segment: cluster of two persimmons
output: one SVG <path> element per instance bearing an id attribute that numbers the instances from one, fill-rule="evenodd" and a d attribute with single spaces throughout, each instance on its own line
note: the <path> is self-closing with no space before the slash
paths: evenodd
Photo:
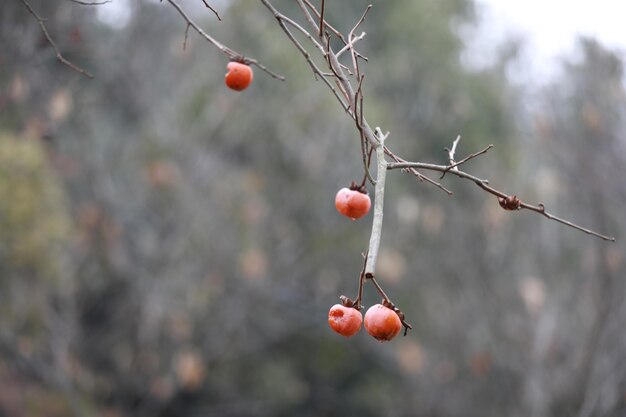
<path id="1" fill-rule="evenodd" d="M 359 331 L 364 321 L 364 326 L 367 332 L 376 339 L 382 342 L 391 340 L 400 332 L 402 324 L 398 314 L 390 308 L 382 304 L 376 304 L 367 310 L 364 320 L 361 313 L 350 300 L 344 298 L 344 303 L 332 306 L 328 315 L 328 323 L 333 330 L 346 337 L 351 337 Z M 353 183 L 350 188 L 343 188 L 336 194 L 335 205 L 339 213 L 353 220 L 363 217 L 369 212 L 371 205 L 370 199 L 364 186 L 359 186 Z"/>

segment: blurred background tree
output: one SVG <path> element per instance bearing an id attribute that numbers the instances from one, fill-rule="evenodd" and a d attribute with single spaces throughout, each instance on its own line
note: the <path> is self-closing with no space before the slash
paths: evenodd
<path id="1" fill-rule="evenodd" d="M 71 2 L 31 0 L 65 55 L 97 76 L 91 81 L 58 64 L 37 23 L 18 0 L 0 3 L 0 416 L 318 416 L 335 414 L 370 416 L 622 416 L 626 411 L 624 245 L 605 243 L 523 212 L 512 216 L 501 210 L 495 199 L 466 184 L 447 178 L 454 197 L 395 172 L 389 172 L 385 223 L 378 275 L 415 326 L 408 336 L 383 345 L 362 333 L 346 341 L 326 326 L 326 312 L 342 293 L 353 295 L 369 233 L 370 217 L 351 223 L 335 213 L 332 202 L 337 189 L 362 176 L 358 134 L 262 6 L 243 0 L 216 5 L 225 19 L 220 23 L 198 2 L 183 3 L 212 35 L 286 74 L 284 84 L 257 72 L 253 87 L 238 95 L 222 86 L 226 59 L 193 33 L 182 50 L 185 24 L 168 4 L 152 1 L 118 3 L 118 15 Z M 507 79 L 507 69 L 517 64 L 514 42 L 490 68 L 472 71 L 461 63 L 464 41 L 456 27 L 476 24 L 475 4 L 464 0 L 421 0 L 375 5 L 363 28 L 369 34 L 359 46 L 370 59 L 366 70 L 367 117 L 392 132 L 391 143 L 399 155 L 446 163 L 444 148 L 461 132 L 461 155 L 495 143 L 491 153 L 468 164 L 468 169 L 503 189 L 546 204 L 560 214 L 620 237 L 624 228 L 624 89 L 622 59 L 593 41 L 580 41 L 581 59 L 563 64 L 563 76 L 533 101 Z M 331 5 L 328 18 L 341 30 L 349 30 L 368 3 L 359 1 Z M 290 1 L 275 2 L 287 14 L 296 8 Z M 376 293 L 366 291 L 365 305 L 377 303 Z"/>

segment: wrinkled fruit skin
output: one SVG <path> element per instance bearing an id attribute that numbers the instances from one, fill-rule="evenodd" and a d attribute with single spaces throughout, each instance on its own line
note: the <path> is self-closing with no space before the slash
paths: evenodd
<path id="1" fill-rule="evenodd" d="M 397 314 L 391 309 L 380 304 L 376 304 L 368 309 L 365 315 L 364 325 L 367 332 L 376 339 L 382 342 L 391 340 L 399 333 L 402 327 L 402 324 Z"/>
<path id="2" fill-rule="evenodd" d="M 239 62 L 232 61 L 227 64 L 227 68 L 228 72 L 225 76 L 225 84 L 230 88 L 237 91 L 241 91 L 247 88 L 251 83 L 253 79 L 253 72 L 250 66 Z"/>
<path id="3" fill-rule="evenodd" d="M 356 334 L 360 330 L 363 319 L 361 312 L 351 307 L 346 307 L 336 303 L 329 311 L 328 318 L 328 322 L 331 328 L 336 332 L 346 337 L 350 337 Z"/>
<path id="4" fill-rule="evenodd" d="M 369 212 L 371 205 L 371 201 L 369 196 L 356 190 L 352 190 L 347 188 L 343 188 L 336 194 L 335 204 L 337 211 L 341 214 L 355 220 L 364 216 Z"/>

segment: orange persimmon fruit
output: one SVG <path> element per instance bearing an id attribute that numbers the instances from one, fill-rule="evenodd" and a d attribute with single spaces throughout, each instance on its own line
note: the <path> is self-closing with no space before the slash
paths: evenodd
<path id="1" fill-rule="evenodd" d="M 230 88 L 237 91 L 241 91 L 247 88 L 251 83 L 253 79 L 253 73 L 252 68 L 248 65 L 244 63 L 232 61 L 227 64 L 227 69 L 228 71 L 225 76 L 225 84 Z"/>
<path id="2" fill-rule="evenodd" d="M 376 304 L 368 309 L 365 315 L 364 322 L 364 326 L 367 332 L 376 339 L 382 342 L 391 340 L 400 332 L 402 325 L 401 321 L 397 313 L 391 309 L 381 304 Z"/>
<path id="3" fill-rule="evenodd" d="M 336 332 L 346 337 L 350 337 L 356 334 L 360 330 L 363 319 L 361 312 L 354 308 L 344 306 L 340 304 L 335 304 L 330 308 L 328 315 L 328 322 L 331 328 Z"/>
<path id="4" fill-rule="evenodd" d="M 367 193 L 359 189 L 345 188 L 340 189 L 336 195 L 335 202 L 335 206 L 338 212 L 343 215 L 348 217 L 353 220 L 359 219 L 364 216 L 369 212 L 371 205 L 371 201 Z"/>

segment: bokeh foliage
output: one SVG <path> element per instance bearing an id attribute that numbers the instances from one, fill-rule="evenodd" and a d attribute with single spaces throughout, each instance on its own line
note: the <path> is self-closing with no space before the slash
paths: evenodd
<path id="1" fill-rule="evenodd" d="M 0 207 L 0 229 L 2 237 L 0 249 L 0 262 L 5 273 L 14 272 L 45 277 L 53 280 L 58 278 L 63 247 L 71 243 L 70 227 L 63 187 L 56 173 L 51 166 L 42 143 L 34 139 L 19 139 L 8 136 L 0 136 L 0 200 L 4 202 Z"/>

